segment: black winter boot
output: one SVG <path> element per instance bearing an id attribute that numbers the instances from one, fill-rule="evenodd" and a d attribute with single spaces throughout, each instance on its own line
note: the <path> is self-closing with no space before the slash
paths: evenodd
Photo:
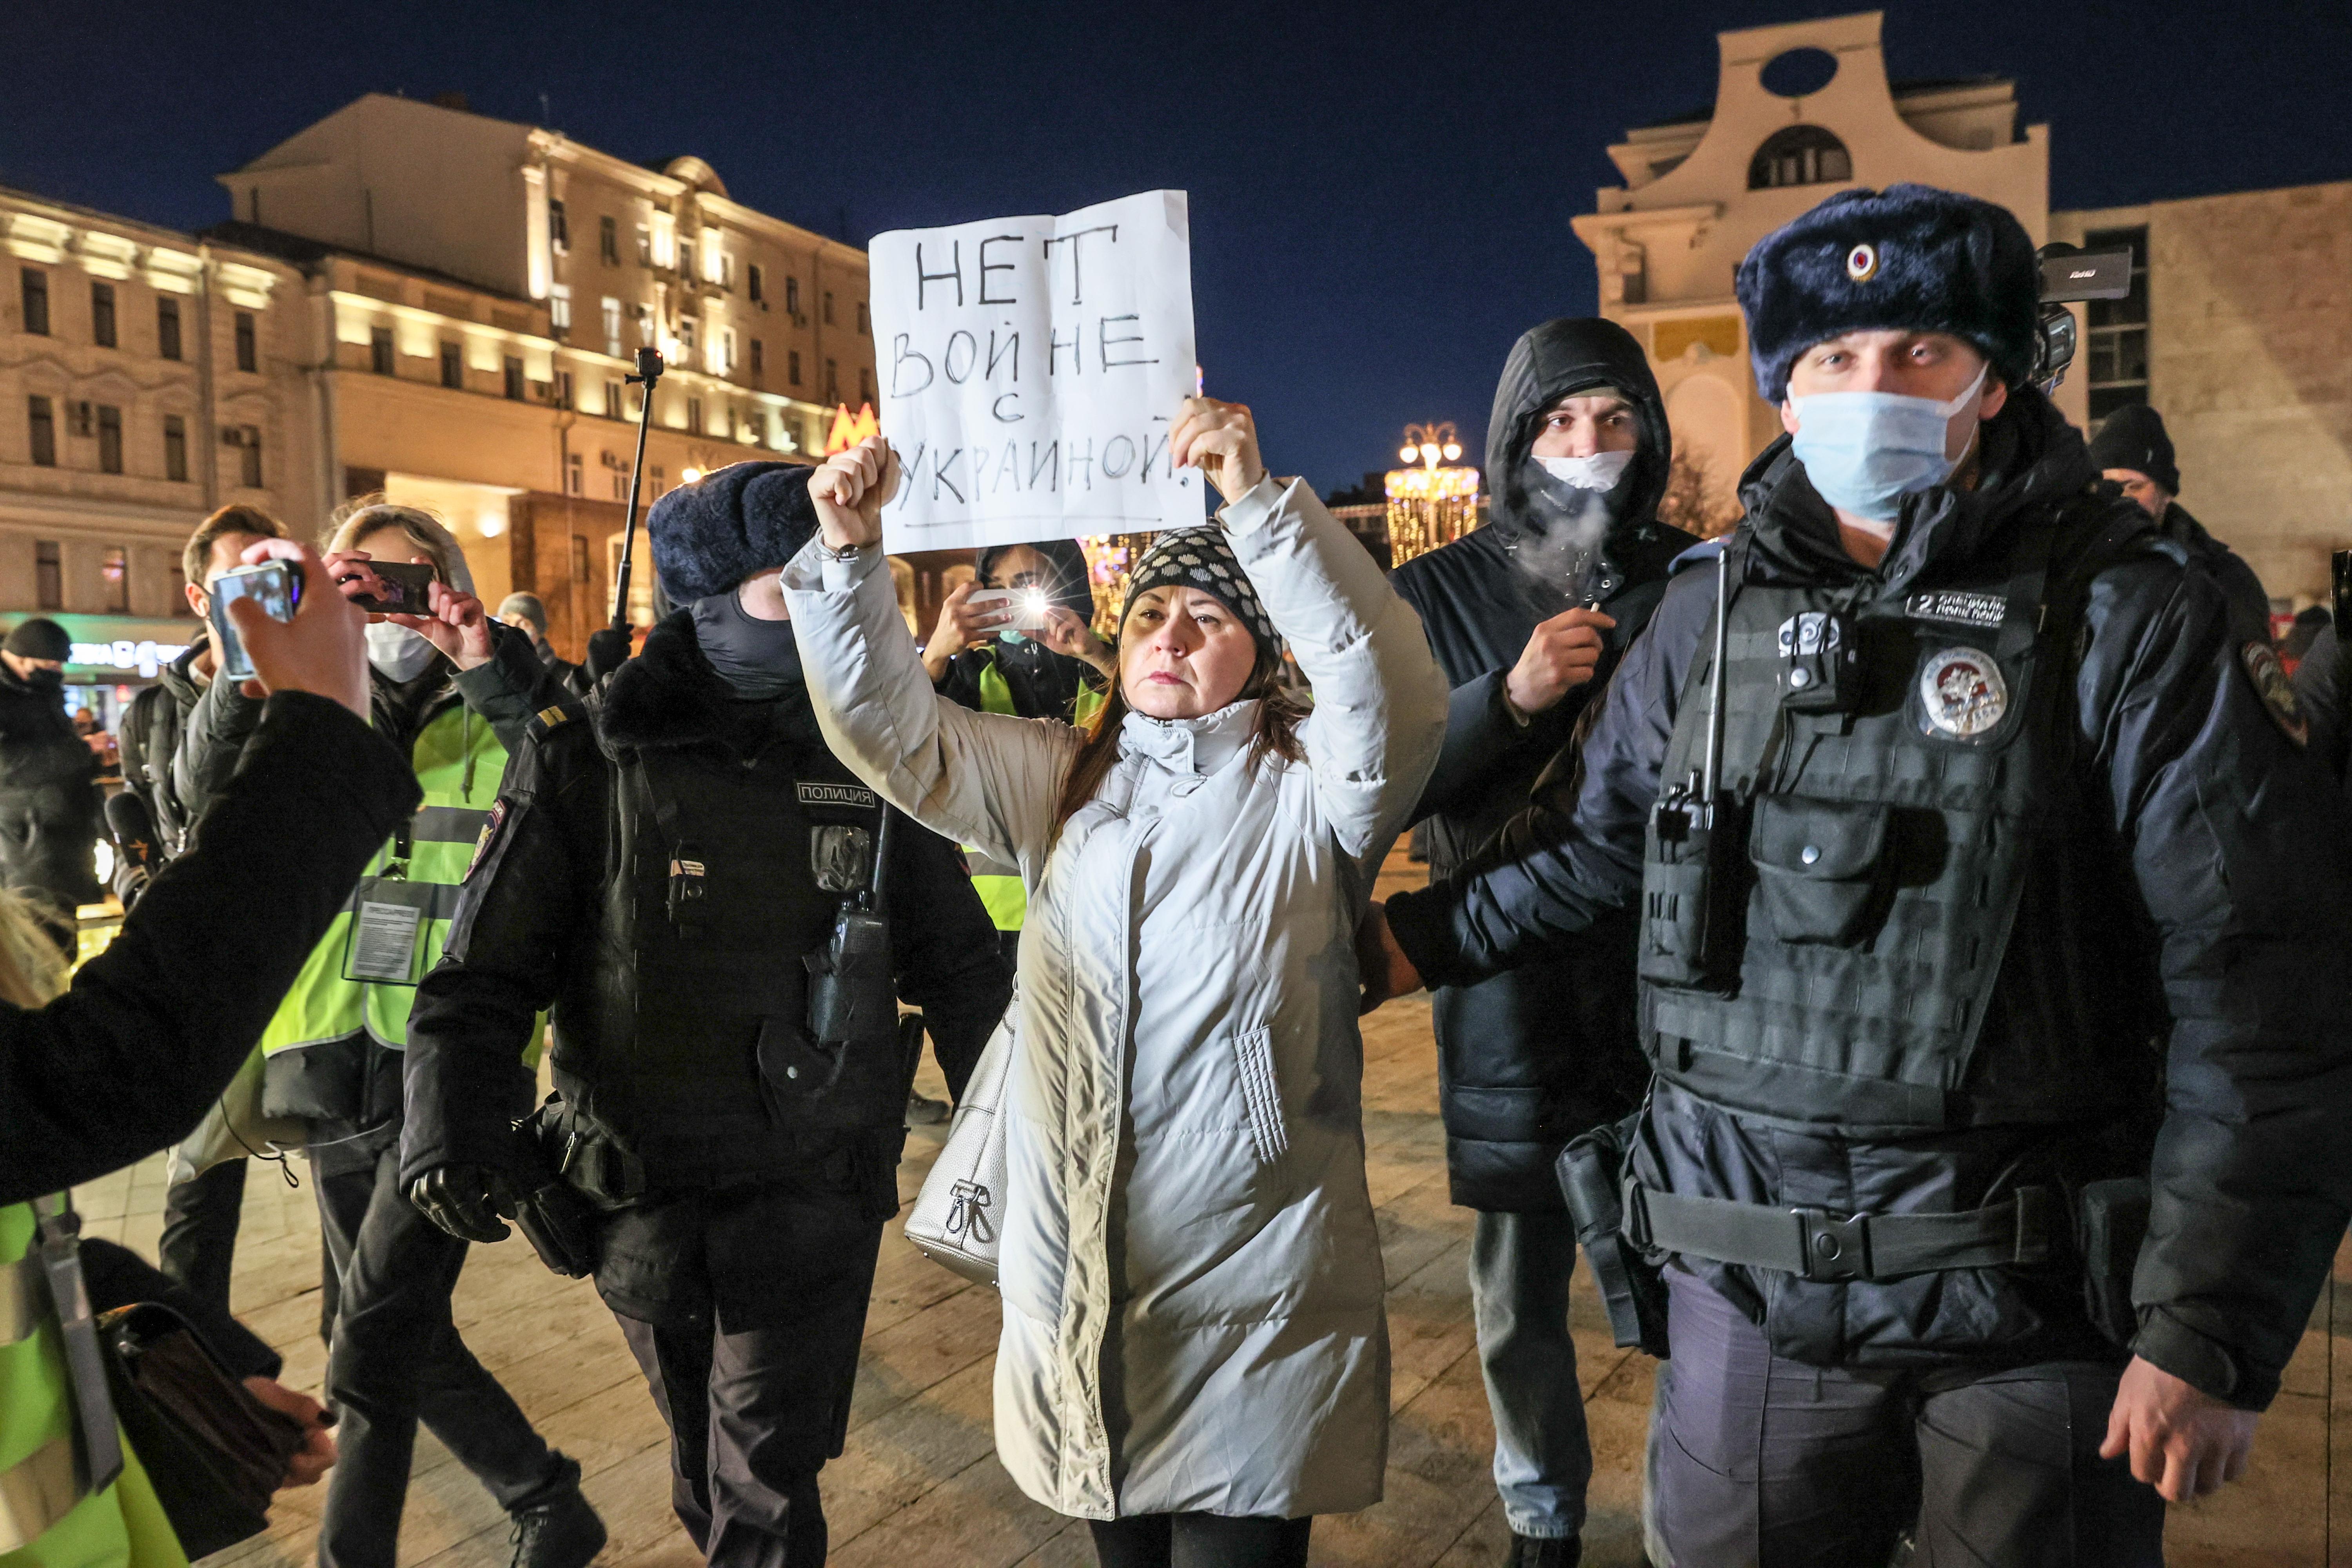
<path id="1" fill-rule="evenodd" d="M 1539 1538 L 1518 1535 L 1515 1531 L 1506 1568 L 1578 1568 L 1581 1555 L 1580 1536 L 1559 1538 Z"/>
<path id="2" fill-rule="evenodd" d="M 579 1488 L 581 1471 L 577 1462 L 559 1455 L 561 1471 L 537 1501 L 511 1510 L 513 1554 L 509 1568 L 585 1568 L 606 1543 L 608 1531 Z"/>

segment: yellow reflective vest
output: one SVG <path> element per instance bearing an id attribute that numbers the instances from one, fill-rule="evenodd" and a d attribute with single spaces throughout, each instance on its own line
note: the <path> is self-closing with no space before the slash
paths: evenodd
<path id="1" fill-rule="evenodd" d="M 111 1485 L 84 1491 L 75 1472 L 74 1405 L 59 1326 L 32 1245 L 37 1223 L 30 1203 L 0 1206 L 0 1568 L 186 1568 L 187 1562 L 135 1454 L 123 1440 L 123 1470 Z"/>
<path id="2" fill-rule="evenodd" d="M 425 802 L 404 831 L 385 845 L 311 954 L 261 1038 L 265 1057 L 349 1038 L 363 1031 L 382 1046 L 404 1049 L 415 984 L 438 962 L 466 871 L 488 824 L 509 756 L 488 722 L 455 702 L 424 725 L 411 751 Z M 361 977 L 404 967 L 407 983 Z"/>

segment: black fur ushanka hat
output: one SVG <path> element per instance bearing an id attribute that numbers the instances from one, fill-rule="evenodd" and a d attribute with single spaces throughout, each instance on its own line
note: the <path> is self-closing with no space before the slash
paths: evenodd
<path id="1" fill-rule="evenodd" d="M 662 495 L 646 514 L 646 528 L 663 590 L 673 605 L 685 605 L 729 590 L 754 573 L 787 563 L 817 531 L 819 521 L 806 489 L 814 467 L 773 461 L 749 461 L 733 464 Z"/>
<path id="2" fill-rule="evenodd" d="M 1760 394 L 1775 405 L 1785 397 L 1790 366 L 1806 349 L 1848 331 L 1887 329 L 1946 332 L 1967 341 L 1988 356 L 1993 374 L 2013 388 L 2030 380 L 2039 333 L 2039 269 L 2032 241 L 2008 209 L 1974 197 L 1910 183 L 1877 191 L 1839 192 L 1757 242 L 1737 269 L 1736 293 L 1748 322 L 1754 371 Z"/>

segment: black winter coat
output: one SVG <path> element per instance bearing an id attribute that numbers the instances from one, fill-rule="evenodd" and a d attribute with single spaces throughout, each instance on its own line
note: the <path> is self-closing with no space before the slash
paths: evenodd
<path id="1" fill-rule="evenodd" d="M 2308 748 L 2332 773 L 2344 783 L 2348 796 L 2352 796 L 2352 666 L 2335 626 L 2324 627 L 2307 648 L 2292 679 L 2302 719 L 2307 727 Z"/>
<path id="2" fill-rule="evenodd" d="M 2138 1354 L 2216 1396 L 2257 1410 L 2273 1398 L 2352 1209 L 2344 1131 L 2352 1114 L 2352 832 L 2326 773 L 2273 716 L 2249 672 L 2223 591 L 2177 548 L 2143 531 L 2136 547 L 2088 567 L 2072 693 L 2076 779 L 2068 868 L 2032 864 L 1977 1053 L 2030 1079 L 2032 1068 L 2002 1037 L 2001 1019 L 2041 985 L 2077 985 L 2162 1040 L 2161 1051 L 2125 1051 L 2102 1082 L 2151 1105 L 2154 1210 L 2134 1283 Z M 1685 677 L 1712 614 L 1713 572 L 1684 572 L 1620 671 L 1583 753 L 1584 784 L 1570 810 L 1537 813 L 1522 840 L 1425 892 L 1390 902 L 1396 939 L 1433 983 L 1462 983 L 1526 962 L 1633 899 L 1641 887 L 1644 833 Z M 2023 1162 L 2110 1130 L 1969 1124 L 1963 1084 L 1950 1131 L 1914 1141 L 1869 1142 L 1775 1130 L 1662 1088 L 1637 1169 L 1671 1191 L 1784 1205 L 1824 1202 L 1844 1212 L 1948 1212 L 1977 1207 Z M 1892 548 L 1875 573 L 1853 563 L 1785 441 L 1769 448 L 1747 475 L 1751 582 L 1833 584 L 1874 578 L 1894 595 L 1942 563 L 1996 557 L 2095 481 L 2079 436 L 2039 395 L 2020 388 L 1985 434 L 1985 473 L 1974 492 L 1939 487 L 1906 501 Z M 1780 1342 L 1810 1345 L 1809 1358 L 1863 1364 L 2022 1359 L 2093 1351 L 2074 1282 L 2059 1271 L 1987 1269 L 1838 1285 L 1685 1258 Z M 2088 866 L 2098 896 L 2072 902 L 2052 896 L 2057 878 Z"/>
<path id="3" fill-rule="evenodd" d="M 104 892 L 95 875 L 95 842 L 103 830 L 101 795 L 96 782 L 98 760 L 63 711 L 58 695 L 26 683 L 0 665 L 0 887 L 33 892 L 69 918 L 76 906 L 99 900 Z"/>
<path id="4" fill-rule="evenodd" d="M 1696 540 L 1654 520 L 1670 460 L 1671 437 L 1654 381 L 1639 344 L 1611 322 L 1564 319 L 1533 329 L 1516 344 L 1502 374 L 1490 424 L 1487 460 L 1494 518 L 1486 528 L 1398 567 L 1391 583 L 1418 614 L 1453 689 L 1444 747 L 1415 817 L 1427 819 L 1431 876 L 1442 879 L 1518 814 L 1663 595 L 1669 563 Z M 1568 1139 L 1634 1109 L 1649 1073 L 1637 1041 L 1631 918 L 1617 916 L 1542 963 L 1432 994 L 1452 1201 L 1486 1211 L 1559 1213 L 1564 1207 L 1551 1165 Z M 1642 424 L 1636 458 L 1612 500 L 1612 522 L 1601 543 L 1600 566 L 1587 591 L 1617 623 L 1592 680 L 1523 723 L 1504 702 L 1504 681 L 1538 624 L 1580 603 L 1519 565 L 1518 547 L 1542 528 L 1514 476 L 1538 434 L 1538 415 L 1561 397 L 1605 384 L 1632 397 Z"/>
<path id="5" fill-rule="evenodd" d="M 825 749 L 803 689 L 766 703 L 736 700 L 696 644 L 690 612 L 679 612 L 653 628 L 641 653 L 606 679 L 593 718 L 535 724 L 510 764 L 494 833 L 466 882 L 442 962 L 422 984 L 409 1021 L 402 1183 L 448 1163 L 512 1164 L 509 1124 L 528 1110 L 534 1085 L 518 1063 L 539 1013 L 553 1008 L 556 1084 L 576 1103 L 575 1073 L 593 1072 L 600 1044 L 590 1027 L 608 1005 L 610 973 L 634 963 L 627 934 L 611 928 L 614 896 L 632 873 L 617 862 L 614 797 L 622 751 L 660 746 L 698 765 L 775 775 L 791 790 L 798 756 Z M 975 1050 L 1003 1013 L 1013 978 L 955 845 L 902 820 L 893 830 L 887 893 L 898 995 L 921 1010 L 944 1055 Z M 779 942 L 773 963 L 797 965 L 803 953 Z M 753 1084 L 758 1072 L 746 1049 L 740 1080 Z M 726 858 L 726 845 L 704 846 L 714 863 Z"/>
<path id="6" fill-rule="evenodd" d="M 2242 641 L 2271 641 L 2271 609 L 2269 595 L 2250 565 L 2211 533 L 2178 501 L 2172 501 L 2158 520 L 2158 532 L 2185 551 L 2189 560 L 2210 574 L 2228 600 L 2233 634 Z"/>
<path id="7" fill-rule="evenodd" d="M 183 656 L 159 670 L 156 683 L 138 692 L 126 711 L 118 734 L 123 784 L 143 802 L 153 823 L 162 852 L 167 857 L 181 851 L 193 818 L 181 801 L 173 774 L 173 764 L 190 718 L 205 690 L 194 676 L 194 666 L 208 648 L 209 632 L 201 628 Z"/>
<path id="8" fill-rule="evenodd" d="M 158 875 L 107 951 L 82 966 L 66 994 L 33 1012 L 0 1005 L 0 1204 L 17 1202 L 90 1180 L 165 1148 L 189 1133 L 236 1074 L 372 856 L 422 797 L 407 763 L 333 700 L 296 691 L 269 698 L 239 766 L 226 781 L 189 849 Z"/>

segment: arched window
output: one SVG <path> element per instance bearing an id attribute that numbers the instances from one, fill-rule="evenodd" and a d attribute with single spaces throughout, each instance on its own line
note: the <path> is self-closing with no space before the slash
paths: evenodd
<path id="1" fill-rule="evenodd" d="M 1751 190 L 1849 181 L 1853 177 L 1851 157 L 1844 144 L 1829 131 L 1814 125 L 1795 124 L 1775 132 L 1761 144 L 1751 162 L 1748 182 Z"/>

